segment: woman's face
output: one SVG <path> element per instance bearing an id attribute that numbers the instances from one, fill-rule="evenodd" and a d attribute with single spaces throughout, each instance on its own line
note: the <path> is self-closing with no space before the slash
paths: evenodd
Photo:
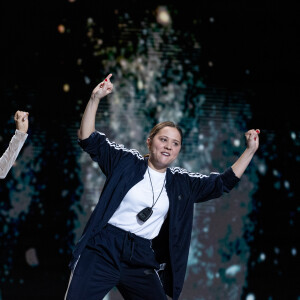
<path id="1" fill-rule="evenodd" d="M 155 135 L 153 139 L 148 138 L 147 143 L 149 151 L 150 156 L 149 157 L 149 165 L 154 169 L 163 173 L 169 165 L 176 159 L 180 151 L 181 147 L 181 136 L 179 132 L 176 128 L 170 127 L 164 127 Z"/>

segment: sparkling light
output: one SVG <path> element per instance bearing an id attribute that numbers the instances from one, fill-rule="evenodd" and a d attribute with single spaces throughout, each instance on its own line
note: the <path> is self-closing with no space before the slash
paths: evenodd
<path id="1" fill-rule="evenodd" d="M 261 174 L 265 174 L 266 172 L 266 165 L 262 164 L 259 164 L 258 167 L 258 169 Z"/>
<path id="2" fill-rule="evenodd" d="M 165 8 L 167 7 L 159 6 L 157 9 L 157 22 L 160 23 L 160 24 L 165 26 L 170 24 L 171 22 L 171 18 L 169 13 L 167 9 Z"/>
<path id="3" fill-rule="evenodd" d="M 202 144 L 201 143 L 198 147 L 199 151 L 203 151 L 204 149 L 204 145 Z"/>
<path id="4" fill-rule="evenodd" d="M 253 294 L 249 294 L 247 295 L 245 300 L 255 300 L 255 295 Z"/>
<path id="5" fill-rule="evenodd" d="M 239 139 L 235 139 L 233 142 L 233 143 L 235 147 L 239 147 L 240 145 L 240 140 Z"/>
<path id="6" fill-rule="evenodd" d="M 259 257 L 260 261 L 264 261 L 266 258 L 266 257 L 265 253 L 261 253 Z"/>
<path id="7" fill-rule="evenodd" d="M 69 92 L 70 90 L 70 85 L 66 83 L 63 85 L 63 91 L 65 92 Z"/>
<path id="8" fill-rule="evenodd" d="M 234 265 L 230 266 L 230 267 L 226 269 L 225 274 L 230 277 L 233 277 L 241 270 L 241 266 L 237 265 Z"/>
<path id="9" fill-rule="evenodd" d="M 285 188 L 288 189 L 290 188 L 290 184 L 289 181 L 285 180 L 284 183 Z"/>
<path id="10" fill-rule="evenodd" d="M 64 25 L 63 24 L 59 24 L 61 25 L 58 25 L 57 29 L 59 33 L 63 34 L 65 31 L 66 30 Z"/>
<path id="11" fill-rule="evenodd" d="M 38 264 L 39 266 L 39 261 L 37 256 L 36 249 L 34 248 L 30 248 L 25 252 L 25 256 L 27 264 L 33 267 L 37 266 Z"/>
<path id="12" fill-rule="evenodd" d="M 84 76 L 84 80 L 85 84 L 90 84 L 91 81 L 89 77 L 88 76 Z"/>
<path id="13" fill-rule="evenodd" d="M 296 135 L 295 132 L 291 132 L 291 137 L 294 141 L 296 139 Z"/>
<path id="14" fill-rule="evenodd" d="M 298 255 L 297 254 L 297 249 L 296 248 L 292 248 L 291 250 L 291 254 L 294 256 Z"/>

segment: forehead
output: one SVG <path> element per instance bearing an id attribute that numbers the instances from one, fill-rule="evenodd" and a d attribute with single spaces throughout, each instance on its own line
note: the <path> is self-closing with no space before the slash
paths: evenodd
<path id="1" fill-rule="evenodd" d="M 161 129 L 160 129 L 157 134 L 157 136 L 167 136 L 168 138 L 175 139 L 179 141 L 181 141 L 181 136 L 179 132 L 176 128 L 172 127 L 165 127 Z"/>

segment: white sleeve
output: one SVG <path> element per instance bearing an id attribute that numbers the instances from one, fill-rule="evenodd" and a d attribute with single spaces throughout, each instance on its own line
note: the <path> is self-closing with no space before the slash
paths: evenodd
<path id="1" fill-rule="evenodd" d="M 11 140 L 8 147 L 5 152 L 0 159 L 0 179 L 1 179 L 5 178 L 10 169 L 14 163 L 22 147 L 23 146 L 28 135 L 27 133 L 24 133 L 18 130 L 16 130 L 14 135 Z"/>

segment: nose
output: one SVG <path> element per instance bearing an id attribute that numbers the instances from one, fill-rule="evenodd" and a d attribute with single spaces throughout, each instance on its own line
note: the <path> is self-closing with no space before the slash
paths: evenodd
<path id="1" fill-rule="evenodd" d="M 172 148 L 172 144 L 170 143 L 169 143 L 165 145 L 165 148 L 169 150 L 173 149 Z"/>

